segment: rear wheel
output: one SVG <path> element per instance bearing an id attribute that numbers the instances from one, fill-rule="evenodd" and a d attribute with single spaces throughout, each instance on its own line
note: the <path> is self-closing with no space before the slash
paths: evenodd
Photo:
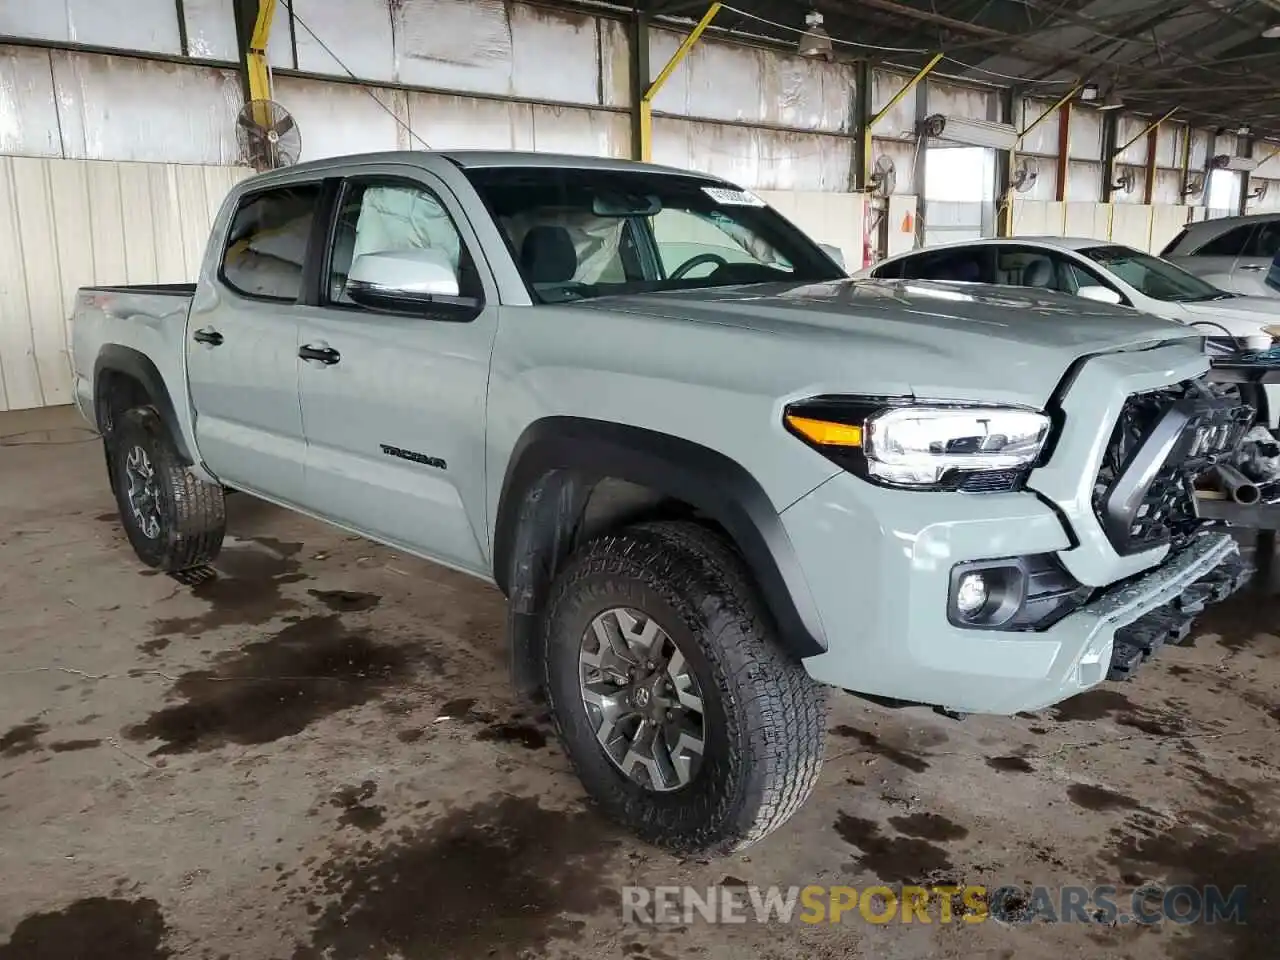
<path id="1" fill-rule="evenodd" d="M 113 426 L 107 448 L 112 484 L 125 531 L 138 557 L 147 565 L 171 572 L 207 564 L 217 556 L 224 536 L 225 516 L 222 487 L 199 480 L 183 463 L 159 415 L 150 407 L 136 407 L 124 413 Z"/>
<path id="2" fill-rule="evenodd" d="M 731 851 L 758 841 L 786 821 L 808 797 L 820 772 L 824 737 L 825 695 L 800 664 L 783 653 L 738 553 L 712 532 L 691 523 L 654 523 L 592 541 L 573 559 L 556 582 L 546 620 L 546 686 L 563 744 L 589 794 L 607 814 L 649 842 L 674 849 Z"/>

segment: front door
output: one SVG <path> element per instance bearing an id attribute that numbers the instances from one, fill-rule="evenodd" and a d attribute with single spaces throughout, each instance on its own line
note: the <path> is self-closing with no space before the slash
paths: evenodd
<path id="1" fill-rule="evenodd" d="M 291 185 L 245 195 L 232 219 L 214 282 L 200 285 L 191 307 L 186 333 L 187 368 L 195 415 L 195 433 L 200 456 L 218 478 L 229 484 L 291 504 L 302 501 L 306 451 L 298 395 L 298 301 L 303 289 L 303 264 L 322 188 L 318 182 Z"/>
<path id="2" fill-rule="evenodd" d="M 451 191 L 428 172 L 392 165 L 346 181 L 339 196 L 318 306 L 302 307 L 299 337 L 301 404 L 307 444 L 307 506 L 322 515 L 407 550 L 473 572 L 489 573 L 484 470 L 485 412 L 491 348 L 496 328 L 496 288 L 486 266 L 471 257 L 478 244 Z M 381 253 L 424 254 L 453 272 L 457 296 L 437 290 L 430 300 L 370 301 L 347 282 L 353 264 L 365 255 Z"/>
<path id="3" fill-rule="evenodd" d="M 1233 272 L 1234 292 L 1256 296 L 1275 296 L 1275 290 L 1267 285 L 1267 278 L 1274 259 L 1280 251 L 1280 219 L 1260 222 L 1249 238 L 1244 250 L 1235 264 Z"/>

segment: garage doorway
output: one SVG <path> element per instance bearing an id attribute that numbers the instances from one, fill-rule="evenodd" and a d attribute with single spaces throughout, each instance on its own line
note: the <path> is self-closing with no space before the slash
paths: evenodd
<path id="1" fill-rule="evenodd" d="M 924 205 L 925 247 L 943 243 L 976 239 L 994 235 L 995 151 L 984 147 L 951 146 L 931 141 L 925 166 Z"/>

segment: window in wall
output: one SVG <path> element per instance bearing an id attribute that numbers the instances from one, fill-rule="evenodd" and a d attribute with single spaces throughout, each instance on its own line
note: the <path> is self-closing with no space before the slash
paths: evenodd
<path id="1" fill-rule="evenodd" d="M 233 219 L 221 265 L 221 280 L 236 291 L 249 296 L 285 301 L 295 301 L 301 293 L 303 265 L 320 191 L 320 184 L 303 184 L 248 195 L 242 201 Z"/>

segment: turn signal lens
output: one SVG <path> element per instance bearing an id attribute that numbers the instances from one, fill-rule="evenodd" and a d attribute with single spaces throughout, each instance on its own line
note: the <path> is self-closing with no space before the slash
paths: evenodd
<path id="1" fill-rule="evenodd" d="M 858 447 L 862 444 L 862 428 L 859 426 L 787 414 L 785 419 L 788 426 L 815 444 L 825 446 Z"/>

